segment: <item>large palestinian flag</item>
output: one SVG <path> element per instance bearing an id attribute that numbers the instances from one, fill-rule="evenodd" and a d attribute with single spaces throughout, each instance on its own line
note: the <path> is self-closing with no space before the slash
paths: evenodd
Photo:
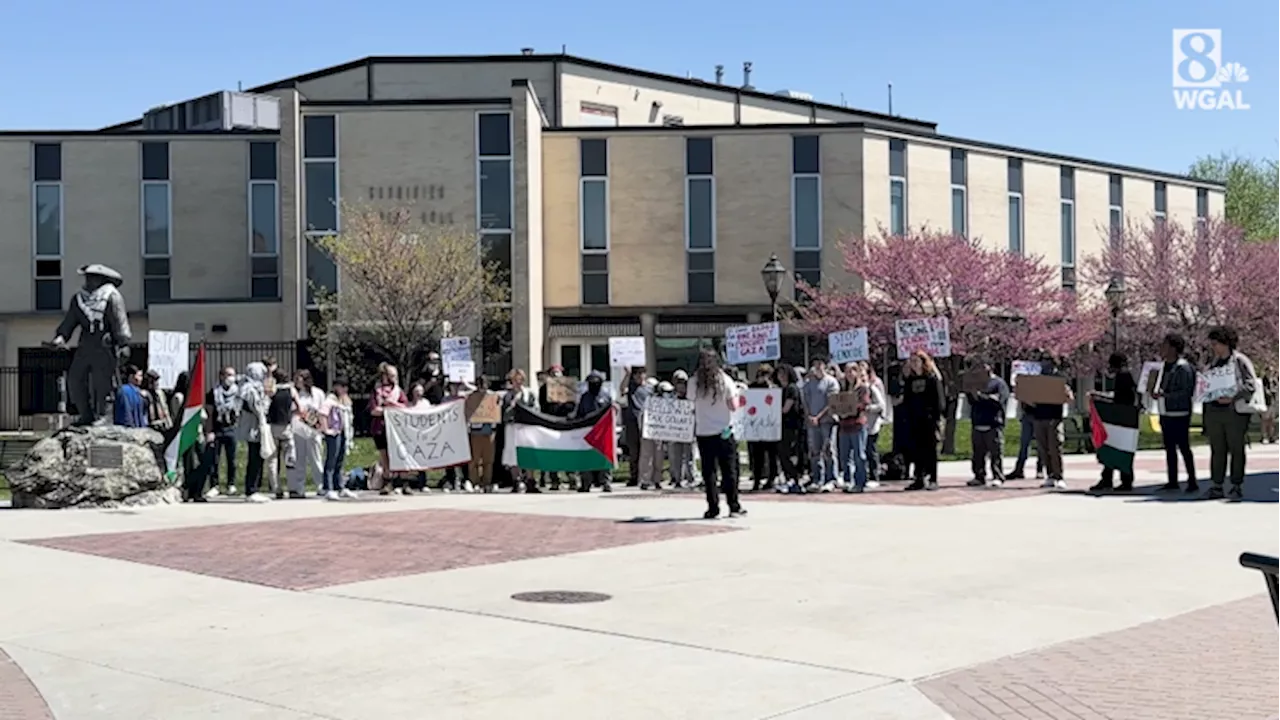
<path id="1" fill-rule="evenodd" d="M 616 441 L 614 413 L 611 405 L 586 418 L 574 419 L 554 417 L 517 405 L 513 424 L 506 440 L 514 447 L 516 464 L 521 469 L 537 471 L 575 472 L 612 470 L 616 462 Z"/>
<path id="2" fill-rule="evenodd" d="M 1133 460 L 1138 446 L 1140 410 L 1137 406 L 1123 406 L 1108 402 L 1096 402 L 1091 400 L 1090 418 L 1092 438 L 1099 462 L 1104 466 L 1128 473 L 1133 471 Z"/>
<path id="3" fill-rule="evenodd" d="M 170 431 L 165 452 L 168 479 L 172 482 L 177 473 L 182 455 L 191 447 L 197 444 L 203 431 L 204 407 L 204 383 L 205 349 L 203 343 L 199 346 L 194 366 L 189 376 L 190 382 L 181 417 L 176 419 L 175 427 Z"/>

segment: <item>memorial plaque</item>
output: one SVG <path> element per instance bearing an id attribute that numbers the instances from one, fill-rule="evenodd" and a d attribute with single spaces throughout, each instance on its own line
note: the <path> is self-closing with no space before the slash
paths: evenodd
<path id="1" fill-rule="evenodd" d="M 96 469 L 121 469 L 123 465 L 123 447 L 116 445 L 91 445 L 88 450 L 88 467 Z"/>

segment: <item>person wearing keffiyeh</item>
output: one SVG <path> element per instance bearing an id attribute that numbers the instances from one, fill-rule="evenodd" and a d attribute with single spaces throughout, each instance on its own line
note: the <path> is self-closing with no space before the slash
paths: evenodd
<path id="1" fill-rule="evenodd" d="M 237 442 L 235 430 L 239 419 L 241 405 L 235 367 L 227 366 L 220 371 L 218 384 L 206 393 L 205 400 L 208 432 L 206 452 L 204 463 L 208 469 L 209 487 L 208 496 L 217 496 L 219 483 L 219 455 L 225 455 L 227 469 L 226 476 L 226 494 L 236 494 L 236 448 Z"/>
<path id="2" fill-rule="evenodd" d="M 248 446 L 245 482 L 245 500 L 252 502 L 264 502 L 270 499 L 259 492 L 264 468 L 264 457 L 271 457 L 275 455 L 274 443 L 266 418 L 269 400 L 264 385 L 267 375 L 266 366 L 260 362 L 253 362 L 245 367 L 245 378 L 240 385 L 241 410 L 237 431 L 240 439 L 246 442 Z M 265 451 L 264 444 L 271 444 Z"/>

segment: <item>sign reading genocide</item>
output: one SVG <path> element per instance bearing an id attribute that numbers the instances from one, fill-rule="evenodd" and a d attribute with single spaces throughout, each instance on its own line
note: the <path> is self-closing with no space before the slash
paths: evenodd
<path id="1" fill-rule="evenodd" d="M 841 365 L 852 362 L 869 360 L 868 335 L 867 328 L 863 327 L 832 333 L 828 336 L 829 352 L 832 361 Z"/>
<path id="2" fill-rule="evenodd" d="M 465 416 L 465 402 L 450 402 L 434 406 L 422 403 L 412 408 L 388 408 L 384 411 L 390 467 L 391 471 L 417 471 L 447 467 L 470 462 L 469 428 Z"/>
<path id="3" fill-rule="evenodd" d="M 730 327 L 726 329 L 725 350 L 728 365 L 735 365 L 770 361 L 780 358 L 780 333 L 779 322 Z"/>
<path id="4" fill-rule="evenodd" d="M 173 389 L 180 374 L 189 370 L 190 351 L 188 333 L 152 330 L 148 332 L 147 361 L 149 370 L 156 370 L 160 375 L 159 384 L 162 389 Z"/>
<path id="5" fill-rule="evenodd" d="M 694 441 L 694 405 L 691 400 L 665 397 L 650 397 L 645 404 L 642 426 L 642 437 L 647 440 L 690 443 Z"/>

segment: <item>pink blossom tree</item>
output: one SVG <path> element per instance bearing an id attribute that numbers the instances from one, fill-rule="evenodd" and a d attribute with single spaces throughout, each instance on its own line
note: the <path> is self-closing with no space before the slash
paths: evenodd
<path id="1" fill-rule="evenodd" d="M 1207 330 L 1219 324 L 1235 327 L 1241 338 L 1241 350 L 1260 364 L 1274 368 L 1277 358 L 1280 281 L 1277 240 L 1248 241 L 1239 228 L 1213 218 L 1190 228 L 1173 222 L 1136 222 L 1127 224 L 1102 253 L 1085 261 L 1082 274 L 1091 283 L 1104 284 L 1114 277 L 1123 277 L 1125 294 L 1120 316 L 1120 345 L 1135 358 L 1154 358 L 1163 334 L 1174 332 L 1185 336 L 1194 355 L 1205 358 Z"/>
<path id="2" fill-rule="evenodd" d="M 953 356 L 936 360 L 947 381 L 949 408 L 943 451 L 954 452 L 955 408 L 964 356 L 980 357 L 996 362 L 1025 358 L 1041 351 L 1061 357 L 1076 356 L 1082 348 L 1089 348 L 1104 334 L 1109 316 L 1105 307 L 1091 298 L 1081 298 L 1061 288 L 1059 270 L 1039 259 L 985 247 L 980 240 L 920 228 L 902 236 L 883 231 L 871 238 L 852 238 L 841 244 L 845 269 L 861 281 L 861 287 L 812 287 L 800 283 L 803 300 L 796 310 L 807 331 L 823 334 L 865 325 L 871 343 L 897 355 L 894 329 L 896 320 L 926 317 L 948 317 Z"/>

